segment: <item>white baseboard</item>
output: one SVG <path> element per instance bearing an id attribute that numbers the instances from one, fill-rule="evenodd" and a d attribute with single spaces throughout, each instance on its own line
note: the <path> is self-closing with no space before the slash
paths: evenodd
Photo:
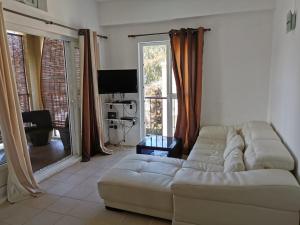
<path id="1" fill-rule="evenodd" d="M 81 161 L 81 157 L 72 156 L 49 166 L 44 168 L 41 170 L 34 173 L 34 176 L 37 182 L 39 183 L 48 178 L 74 164 Z"/>

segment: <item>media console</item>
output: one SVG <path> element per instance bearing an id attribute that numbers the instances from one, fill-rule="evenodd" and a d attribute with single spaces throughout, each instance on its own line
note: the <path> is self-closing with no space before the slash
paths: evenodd
<path id="1" fill-rule="evenodd" d="M 105 119 L 108 123 L 108 134 L 110 131 L 110 129 L 115 129 L 117 130 L 122 129 L 123 133 L 123 137 L 119 144 L 126 141 L 127 135 L 136 124 L 138 118 L 136 117 L 137 111 L 137 105 L 136 101 L 132 100 L 120 100 L 116 101 L 106 102 L 105 104 L 107 107 L 107 118 Z"/>

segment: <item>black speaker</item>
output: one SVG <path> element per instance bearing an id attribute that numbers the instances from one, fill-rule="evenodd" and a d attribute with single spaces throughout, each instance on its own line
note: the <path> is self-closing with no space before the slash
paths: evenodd
<path id="1" fill-rule="evenodd" d="M 117 113 L 115 112 L 108 112 L 108 119 L 116 119 L 117 117 Z"/>

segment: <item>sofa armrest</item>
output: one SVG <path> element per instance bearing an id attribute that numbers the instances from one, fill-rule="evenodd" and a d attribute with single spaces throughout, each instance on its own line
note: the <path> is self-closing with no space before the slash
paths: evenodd
<path id="1" fill-rule="evenodd" d="M 246 171 L 233 173 L 215 172 L 203 172 L 198 170 L 187 168 L 183 168 L 177 172 L 171 187 L 174 196 L 179 196 L 182 198 L 196 199 L 203 200 L 238 204 L 249 205 L 274 209 L 293 211 L 300 211 L 300 187 L 294 176 L 288 171 L 271 169 Z"/>

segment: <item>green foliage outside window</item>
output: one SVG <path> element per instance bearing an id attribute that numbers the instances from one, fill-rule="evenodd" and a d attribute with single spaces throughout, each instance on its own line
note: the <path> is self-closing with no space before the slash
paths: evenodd
<path id="1" fill-rule="evenodd" d="M 166 61 L 166 46 L 161 45 L 163 46 L 158 46 L 152 47 L 154 46 L 148 46 L 144 47 L 144 64 L 145 84 L 148 85 L 152 83 L 152 82 L 161 81 L 162 75 L 162 69 L 161 64 Z"/>
<path id="2" fill-rule="evenodd" d="M 154 46 L 144 46 L 144 76 L 145 92 L 145 96 L 152 97 L 162 97 L 162 73 L 163 69 L 162 67 L 166 62 L 166 46 L 162 45 L 158 45 Z M 146 133 L 151 134 L 162 135 L 163 126 L 162 122 L 163 110 L 163 101 L 165 100 L 159 99 L 147 99 L 149 105 L 149 109 L 146 109 L 148 116 L 146 116 Z"/>

